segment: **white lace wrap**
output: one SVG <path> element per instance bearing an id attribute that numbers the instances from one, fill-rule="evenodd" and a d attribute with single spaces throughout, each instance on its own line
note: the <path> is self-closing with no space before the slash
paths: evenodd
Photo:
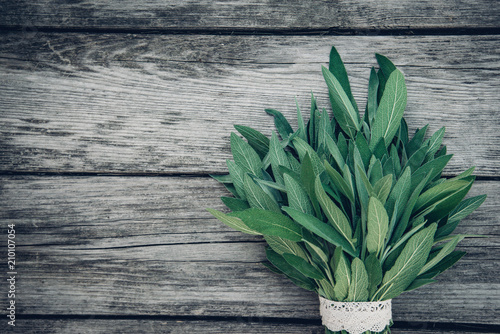
<path id="1" fill-rule="evenodd" d="M 323 325 L 332 331 L 339 331 L 344 330 L 351 334 L 360 334 L 368 331 L 379 332 L 383 331 L 390 322 L 392 317 L 391 304 L 391 300 L 372 302 L 338 302 L 325 299 L 320 296 L 320 311 Z"/>

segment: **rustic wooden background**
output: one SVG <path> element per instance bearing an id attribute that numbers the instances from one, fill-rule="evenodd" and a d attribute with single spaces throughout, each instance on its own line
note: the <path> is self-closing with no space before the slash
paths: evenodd
<path id="1" fill-rule="evenodd" d="M 233 123 L 249 125 L 269 135 L 274 127 L 264 108 L 273 107 L 295 120 L 295 99 L 306 109 L 312 90 L 323 107 L 329 105 L 319 66 L 327 63 L 330 46 L 335 45 L 345 61 L 359 106 L 364 104 L 370 67 L 375 65 L 374 51 L 387 55 L 406 75 L 409 96 L 406 117 L 412 130 L 429 123 L 431 132 L 446 125 L 445 145 L 455 155 L 445 173 L 450 177 L 475 164 L 478 178 L 470 194 L 489 194 L 483 206 L 463 222 L 458 232 L 488 235 L 487 239 L 471 238 L 460 245 L 469 254 L 435 283 L 394 300 L 394 333 L 500 333 L 500 79 L 500 12 L 497 0 L 369 1 L 355 0 L 337 1 L 128 1 L 0 0 L 0 204 L 2 271 L 0 332 L 47 333 L 322 333 L 316 298 L 259 265 L 265 259 L 262 240 L 230 230 L 210 216 L 204 208 L 224 208 L 218 198 L 228 193 L 207 174 L 226 172 L 225 160 L 230 158 L 229 137 Z M 15 224 L 17 245 L 16 328 L 6 325 L 7 224 Z"/>

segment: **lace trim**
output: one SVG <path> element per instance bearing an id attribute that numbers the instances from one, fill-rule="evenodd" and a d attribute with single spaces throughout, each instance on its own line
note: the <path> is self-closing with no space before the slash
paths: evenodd
<path id="1" fill-rule="evenodd" d="M 372 302 L 338 302 L 325 299 L 320 296 L 320 313 L 322 318 L 322 322 L 330 331 L 339 331 L 344 330 L 351 334 L 360 334 L 367 331 L 380 332 L 384 330 L 389 325 L 392 317 L 391 304 L 391 300 Z"/>

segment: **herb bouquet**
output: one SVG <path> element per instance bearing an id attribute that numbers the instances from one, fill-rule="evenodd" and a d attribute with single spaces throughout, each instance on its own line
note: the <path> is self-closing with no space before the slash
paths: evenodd
<path id="1" fill-rule="evenodd" d="M 390 332 L 390 300 L 404 292 L 435 282 L 433 278 L 456 263 L 465 253 L 454 248 L 466 235 L 450 235 L 461 220 L 481 205 L 486 195 L 464 199 L 474 180 L 472 168 L 453 178 L 441 178 L 441 172 L 452 157 L 441 144 L 445 129 L 440 129 L 426 139 L 427 125 L 410 137 L 403 115 L 407 99 L 404 76 L 387 57 L 376 54 L 379 70 L 371 69 L 366 109 L 362 118 L 353 97 L 345 68 L 336 49 L 331 48 L 329 68 L 321 68 L 328 88 L 333 114 L 332 119 L 324 108 L 320 109 L 312 95 L 309 121 L 305 122 L 297 105 L 298 128 L 295 132 L 280 111 L 269 109 L 265 111 L 273 116 L 278 133 L 268 137 L 249 127 L 236 125 L 236 129 L 247 141 L 232 132 L 230 142 L 234 161 L 227 161 L 229 175 L 212 176 L 223 184 L 235 197 L 222 197 L 222 201 L 233 212 L 226 214 L 209 208 L 210 213 L 227 225 L 244 233 L 263 236 L 268 245 L 266 266 L 274 272 L 285 275 L 298 286 L 316 292 L 320 297 L 322 314 L 327 333 L 357 333 Z M 366 307 L 373 309 L 382 309 L 382 313 L 361 314 L 361 318 L 351 318 L 351 305 L 363 309 L 363 302 L 377 302 Z"/>

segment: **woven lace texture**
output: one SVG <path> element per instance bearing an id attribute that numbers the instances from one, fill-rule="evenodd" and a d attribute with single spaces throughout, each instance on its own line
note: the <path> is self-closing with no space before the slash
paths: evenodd
<path id="1" fill-rule="evenodd" d="M 323 325 L 332 331 L 339 331 L 344 330 L 351 334 L 360 334 L 368 331 L 379 332 L 383 331 L 390 322 L 392 317 L 391 306 L 391 300 L 372 302 L 341 302 L 331 301 L 320 297 L 320 311 Z"/>

